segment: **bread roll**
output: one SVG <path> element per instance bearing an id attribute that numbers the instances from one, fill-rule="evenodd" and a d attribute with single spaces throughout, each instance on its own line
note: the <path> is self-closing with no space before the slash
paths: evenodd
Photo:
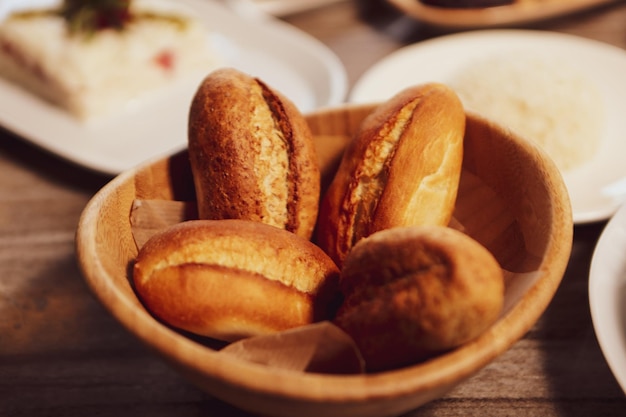
<path id="1" fill-rule="evenodd" d="M 191 103 L 188 128 L 188 148 L 198 203 L 200 219 L 244 219 L 262 222 L 288 230 L 308 239 L 311 238 L 318 211 L 320 187 L 320 172 L 311 132 L 303 116 L 292 102 L 259 80 L 231 68 L 222 68 L 209 74 L 199 87 Z"/>
<path id="2" fill-rule="evenodd" d="M 497 261 L 490 252 L 470 237 L 454 229 L 438 226 L 417 226 L 380 231 L 357 243 L 346 259 L 340 277 L 340 289 L 345 297 L 334 322 L 354 339 L 365 360 L 368 371 L 378 371 L 409 365 L 461 345 L 477 337 L 496 321 L 503 307 L 504 291 L 503 273 Z"/>
<path id="3" fill-rule="evenodd" d="M 136 260 L 133 277 L 136 290 L 145 306 L 157 317 L 170 325 L 197 334 L 227 341 L 234 341 L 245 337 L 266 334 L 332 318 L 336 310 L 338 269 L 326 254 L 311 242 L 283 229 L 257 222 L 241 220 L 192 220 L 175 225 L 154 236 L 141 248 Z"/>
<path id="4" fill-rule="evenodd" d="M 461 172 L 465 123 L 465 114 L 461 102 L 455 93 L 444 84 L 431 83 L 408 88 L 381 105 L 363 121 L 360 129 L 345 151 L 338 170 L 321 203 L 316 241 L 333 259 L 340 266 L 352 246 L 359 240 L 377 231 L 392 227 L 429 224 L 446 225 L 452 216 Z"/>

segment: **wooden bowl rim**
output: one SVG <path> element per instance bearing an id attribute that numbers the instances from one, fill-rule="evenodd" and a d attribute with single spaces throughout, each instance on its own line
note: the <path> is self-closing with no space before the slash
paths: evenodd
<path id="1" fill-rule="evenodd" d="M 400 369 L 365 375 L 338 375 L 303 373 L 275 369 L 230 357 L 206 347 L 157 322 L 146 310 L 139 309 L 110 278 L 97 254 L 97 225 L 101 207 L 106 200 L 112 197 L 121 185 L 132 180 L 139 171 L 168 157 L 148 162 L 117 176 L 93 196 L 82 213 L 76 235 L 76 248 L 78 260 L 85 279 L 91 290 L 113 316 L 129 331 L 174 364 L 208 380 L 213 384 L 222 384 L 240 389 L 296 400 L 342 403 L 406 396 L 429 391 L 463 381 L 506 350 L 526 333 L 544 312 L 561 282 L 571 252 L 573 225 L 568 195 L 560 173 L 553 162 L 537 147 L 478 115 L 468 112 L 468 116 L 511 138 L 525 152 L 539 154 L 544 172 L 553 189 L 553 207 L 561 207 L 563 216 L 554 215 L 550 228 L 552 235 L 539 271 L 542 275 L 507 314 L 477 339 L 453 351 L 426 362 Z M 327 112 L 360 106 L 347 106 L 325 109 L 313 113 Z M 267 384 L 267 377 L 271 375 L 273 383 Z"/>

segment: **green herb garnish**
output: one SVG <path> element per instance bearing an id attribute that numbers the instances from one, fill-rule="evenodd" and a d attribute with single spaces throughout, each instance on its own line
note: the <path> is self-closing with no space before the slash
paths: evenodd
<path id="1" fill-rule="evenodd" d="M 100 30 L 107 29 L 111 29 L 122 30 L 125 26 L 132 18 L 130 11 L 130 0 L 64 0 L 60 12 L 62 16 L 66 19 L 70 32 L 77 33 L 92 34 Z"/>

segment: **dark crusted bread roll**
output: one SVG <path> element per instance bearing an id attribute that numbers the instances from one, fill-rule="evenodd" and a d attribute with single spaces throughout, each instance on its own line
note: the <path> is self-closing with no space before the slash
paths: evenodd
<path id="1" fill-rule="evenodd" d="M 438 226 L 423 226 L 389 229 L 375 233 L 356 244 L 346 259 L 340 278 L 340 290 L 345 297 L 334 322 L 353 338 L 364 357 L 368 371 L 379 371 L 412 364 L 461 345 L 477 337 L 496 321 L 503 307 L 504 289 L 503 273 L 497 261 L 488 250 L 468 236 L 454 229 Z"/>
<path id="2" fill-rule="evenodd" d="M 311 132 L 303 116 L 292 102 L 259 80 L 231 68 L 223 68 L 210 73 L 199 87 L 191 104 L 188 131 L 189 155 L 197 194 L 199 217 L 203 219 L 243 219 L 257 221 L 280 227 L 306 238 L 310 238 L 314 227 L 318 211 L 320 187 L 320 173 Z"/>

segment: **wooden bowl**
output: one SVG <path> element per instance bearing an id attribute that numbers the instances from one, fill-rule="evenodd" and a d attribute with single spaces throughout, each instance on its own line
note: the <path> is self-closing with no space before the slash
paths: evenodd
<path id="1" fill-rule="evenodd" d="M 463 174 L 453 224 L 486 246 L 499 259 L 507 278 L 505 306 L 502 316 L 491 328 L 475 340 L 455 350 L 423 363 L 401 369 L 373 374 L 337 375 L 298 372 L 278 369 L 227 356 L 160 323 L 145 310 L 131 287 L 132 265 L 138 251 L 131 232 L 129 214 L 134 198 L 194 201 L 192 178 L 186 151 L 119 175 L 95 195 L 83 212 L 77 232 L 77 255 L 87 283 L 98 298 L 121 324 L 199 387 L 214 396 L 243 409 L 266 415 L 285 416 L 377 416 L 398 415 L 439 397 L 475 373 L 524 336 L 549 304 L 563 276 L 571 250 L 573 230 L 571 210 L 565 185 L 554 163 L 534 146 L 476 115 L 468 114 Z M 312 113 L 308 119 L 319 146 L 319 157 L 323 172 L 323 184 L 327 184 L 335 169 L 342 149 L 363 118 L 372 109 L 371 105 L 354 105 Z"/>
<path id="2" fill-rule="evenodd" d="M 455 30 L 476 28 L 499 27 L 528 24 L 564 16 L 615 2 L 615 0 L 548 0 L 538 1 L 514 0 L 511 4 L 494 7 L 451 8 L 432 6 L 423 3 L 417 0 L 387 0 L 396 8 L 419 21 L 432 25 Z"/>

